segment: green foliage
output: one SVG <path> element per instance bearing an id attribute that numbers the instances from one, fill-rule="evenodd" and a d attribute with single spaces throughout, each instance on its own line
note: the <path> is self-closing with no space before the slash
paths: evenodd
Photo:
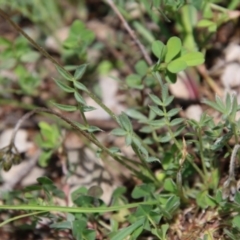
<path id="1" fill-rule="evenodd" d="M 47 32 L 48 34 L 59 26 L 61 22 L 61 15 L 58 2 L 53 2 L 51 1 L 47 2 L 43 2 L 39 7 L 39 3 L 38 0 L 10 1 L 4 0 L 0 0 L 0 5 L 5 9 L 10 9 L 10 11 L 18 11 L 22 13 L 25 17 L 30 19 L 33 22 L 41 26 L 44 32 Z M 47 21 L 47 25 L 45 24 Z"/>
<path id="2" fill-rule="evenodd" d="M 50 158 L 54 152 L 59 146 L 60 138 L 61 136 L 59 130 L 56 125 L 49 125 L 48 123 L 44 122 L 41 122 L 39 123 L 40 133 L 41 134 L 36 137 L 36 140 L 38 144 L 43 150 L 39 159 L 39 162 L 40 166 L 45 167 L 48 165 L 48 162 Z"/>
<path id="3" fill-rule="evenodd" d="M 187 67 L 196 66 L 203 63 L 204 61 L 204 55 L 200 52 L 186 52 L 182 46 L 181 40 L 177 37 L 171 37 L 168 41 L 166 45 L 159 41 L 154 41 L 152 44 L 152 51 L 154 55 L 158 58 L 158 63 L 154 66 L 153 71 L 159 71 L 163 76 L 166 75 L 166 80 L 170 83 L 175 83 L 176 81 L 176 73 L 177 73 L 186 69 Z"/>
<path id="4" fill-rule="evenodd" d="M 8 70 L 13 69 L 15 74 L 17 77 L 19 86 L 24 94 L 32 95 L 35 91 L 34 90 L 39 86 L 40 80 L 37 73 L 31 74 L 26 67 L 26 63 L 33 63 L 37 61 L 40 57 L 39 53 L 31 49 L 26 39 L 22 37 L 18 37 L 14 42 L 14 44 L 9 40 L 5 38 L 1 37 L 0 40 L 0 44 L 3 48 L 0 55 L 0 70 Z"/>
<path id="5" fill-rule="evenodd" d="M 56 205 L 54 197 L 64 199 L 68 197 L 54 185 L 51 179 L 44 177 L 37 179 L 37 184 L 23 189 L 21 193 L 14 191 L 1 197 L 9 205 L 1 205 L 0 209 L 10 209 L 32 211 L 29 216 L 41 214 L 52 219 L 51 229 L 69 229 L 75 239 L 96 239 L 97 235 L 96 231 L 89 228 L 89 222 L 93 222 L 104 235 L 111 239 L 138 239 L 142 234 L 147 232 L 160 239 L 168 239 L 167 235 L 171 228 L 171 223 L 187 204 L 194 202 L 196 207 L 205 211 L 213 209 L 222 213 L 229 213 L 228 223 L 229 227 L 224 228 L 225 234 L 232 239 L 237 239 L 240 230 L 238 213 L 240 209 L 240 196 L 234 174 L 229 170 L 229 176 L 222 189 L 218 186 L 222 176 L 219 170 L 219 153 L 223 148 L 229 150 L 224 157 L 230 156 L 235 162 L 236 154 L 234 150 L 231 154 L 231 146 L 230 141 L 234 139 L 237 144 L 240 131 L 240 120 L 235 121 L 237 112 L 240 108 L 234 95 L 227 94 L 224 101 L 217 95 L 215 101 L 204 100 L 205 104 L 214 109 L 222 115 L 222 120 L 216 124 L 208 114 L 203 114 L 198 122 L 194 120 L 189 120 L 179 117 L 182 109 L 174 106 L 174 98 L 169 92 L 169 85 L 176 82 L 178 73 L 192 67 L 200 65 L 204 62 L 204 40 L 200 42 L 201 36 L 194 36 L 194 30 L 198 28 L 205 30 L 210 34 L 215 31 L 220 24 L 227 20 L 225 9 L 221 7 L 216 22 L 214 19 L 212 7 L 218 6 L 205 0 L 189 1 L 187 5 L 183 0 L 148 1 L 141 0 L 146 12 L 156 24 L 160 24 L 162 16 L 166 21 L 173 21 L 181 39 L 175 36 L 168 36 L 165 44 L 158 38 L 140 22 L 136 21 L 133 24 L 140 36 L 152 46 L 146 44 L 145 49 L 151 51 L 157 62 L 150 67 L 144 59 L 137 60 L 134 66 L 135 72 L 126 76 L 123 90 L 127 93 L 137 92 L 142 98 L 136 105 L 117 116 L 94 95 L 91 88 L 83 80 L 89 73 L 88 63 L 67 67 L 63 67 L 51 59 L 54 63 L 59 76 L 53 80 L 61 91 L 75 97 L 70 106 L 67 102 L 59 103 L 53 99 L 52 104 L 62 111 L 79 112 L 83 122 L 73 122 L 62 115 L 46 110 L 67 123 L 91 142 L 97 146 L 97 155 L 101 157 L 108 155 L 129 169 L 141 184 L 135 186 L 131 193 L 131 198 L 138 201 L 129 204 L 125 187 L 119 187 L 114 191 L 111 205 L 107 206 L 100 198 L 103 192 L 99 186 L 94 186 L 89 189 L 80 186 L 72 195 L 73 207 L 61 207 Z M 5 38 L 0 38 L 0 46 L 3 50 L 0 56 L 0 70 L 12 69 L 19 78 L 18 84 L 23 94 L 32 94 L 40 82 L 39 77 L 29 73 L 26 67 L 26 63 L 35 62 L 39 59 L 39 54 L 32 50 L 24 38 L 18 37 L 13 43 Z M 134 160 L 124 156 L 120 149 L 114 146 L 107 148 L 96 138 L 95 133 L 103 130 L 95 126 L 90 125 L 84 113 L 96 109 L 87 105 L 85 99 L 86 95 L 90 97 L 111 116 L 118 126 L 112 130 L 110 134 L 120 137 L 124 137 L 126 146 L 130 147 L 135 154 Z M 69 35 L 63 45 L 62 59 L 68 64 L 85 62 L 87 50 L 95 38 L 94 34 L 86 28 L 83 22 L 76 20 L 71 25 Z M 40 133 L 36 140 L 42 151 L 39 162 L 42 167 L 46 167 L 51 156 L 61 146 L 61 134 L 59 129 L 55 124 L 51 125 L 45 122 L 39 122 Z M 6 171 L 10 170 L 11 166 L 20 162 L 20 155 L 13 143 L 14 138 L 8 146 L 0 150 L 1 167 Z M 101 222 L 102 214 L 114 211 L 118 213 L 125 212 L 122 222 L 111 218 L 111 225 L 105 228 L 106 224 Z M 16 3 L 12 7 L 22 10 L 26 15 L 33 14 L 28 9 L 33 3 L 24 4 Z M 115 65 L 102 63 L 99 71 L 104 73 Z M 150 167 L 152 163 L 158 165 L 161 172 L 155 174 Z M 141 125 L 140 129 L 136 132 L 133 119 Z M 42 20 L 38 15 L 30 17 L 37 22 Z M 2 223 L 0 227 L 16 219 L 10 218 Z M 66 216 L 59 216 L 54 212 L 67 212 Z M 122 0 L 118 7 L 127 16 L 127 12 L 121 6 Z M 203 18 L 198 21 L 195 16 L 200 12 Z M 188 182 L 195 177 L 198 183 Z M 31 11 L 36 11 L 35 4 Z M 233 203 L 227 200 L 232 197 Z M 234 0 L 229 5 L 235 5 Z M 133 209 L 130 214 L 128 208 Z M 19 218 L 27 216 L 21 214 Z M 46 56 L 44 50 L 40 51 Z"/>
<path id="6" fill-rule="evenodd" d="M 80 58 L 84 59 L 86 55 L 86 51 L 88 47 L 93 41 L 95 37 L 92 31 L 91 31 L 86 28 L 84 23 L 78 20 L 75 20 L 71 26 L 68 38 L 64 41 L 63 48 L 64 46 L 64 51 L 63 53 L 65 58 L 69 58 L 74 56 L 76 55 Z M 80 74 L 78 78 L 81 78 Z"/>

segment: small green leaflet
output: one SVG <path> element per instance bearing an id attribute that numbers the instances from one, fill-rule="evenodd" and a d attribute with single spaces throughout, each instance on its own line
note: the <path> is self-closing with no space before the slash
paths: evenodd
<path id="1" fill-rule="evenodd" d="M 104 131 L 99 128 L 95 126 L 89 126 L 87 130 L 89 133 L 97 132 L 98 131 L 102 131 L 100 132 Z"/>
<path id="2" fill-rule="evenodd" d="M 73 79 L 72 75 L 65 70 L 64 68 L 57 65 L 55 65 L 56 68 L 59 73 L 64 79 L 72 81 Z"/>
<path id="3" fill-rule="evenodd" d="M 172 73 L 177 73 L 187 68 L 187 65 L 185 61 L 180 58 L 179 58 L 175 60 L 174 60 L 168 64 L 167 68 L 169 72 L 170 71 Z"/>
<path id="4" fill-rule="evenodd" d="M 115 128 L 117 129 L 113 129 L 111 132 L 112 135 L 119 136 L 123 136 L 127 135 L 127 131 L 123 130 L 125 129 L 119 128 Z"/>
<path id="5" fill-rule="evenodd" d="M 82 64 L 84 65 L 80 65 L 76 70 L 74 74 L 74 78 L 77 80 L 81 79 L 86 70 L 87 66 L 87 64 Z"/>
<path id="6" fill-rule="evenodd" d="M 181 50 L 182 46 L 181 40 L 177 37 L 172 37 L 168 40 L 167 45 L 167 53 L 165 57 L 165 61 L 168 62 L 169 62 L 173 59 L 174 59 Z"/>
<path id="7" fill-rule="evenodd" d="M 84 105 L 86 104 L 84 99 L 76 90 L 74 93 L 74 96 L 77 101 L 78 102 Z"/>
<path id="8" fill-rule="evenodd" d="M 80 110 L 82 111 L 80 112 L 90 112 L 91 111 L 96 110 L 96 108 L 91 106 L 87 106 L 85 105 L 83 106 L 82 106 Z"/>
<path id="9" fill-rule="evenodd" d="M 61 110 L 66 111 L 76 111 L 77 109 L 77 107 L 75 106 L 68 105 L 60 104 L 53 102 L 52 103 L 52 104 Z"/>
<path id="10" fill-rule="evenodd" d="M 74 92 L 74 89 L 63 83 L 63 81 L 60 81 L 56 79 L 54 79 L 55 83 L 64 91 L 68 93 L 70 93 Z"/>
<path id="11" fill-rule="evenodd" d="M 162 60 L 162 59 L 165 55 L 167 51 L 167 48 L 166 47 L 161 41 L 157 40 L 158 41 L 154 41 L 152 44 L 152 51 L 155 56 L 159 59 Z"/>
<path id="12" fill-rule="evenodd" d="M 119 114 L 118 121 L 121 127 L 127 131 L 128 132 L 132 132 L 133 130 L 132 124 L 127 115 L 123 112 L 122 113 L 120 116 Z"/>
<path id="13" fill-rule="evenodd" d="M 74 82 L 74 86 L 79 89 L 83 91 L 88 92 L 88 90 L 85 85 L 79 82 L 75 81 Z"/>
<path id="14" fill-rule="evenodd" d="M 196 66 L 201 64 L 204 63 L 205 59 L 204 60 L 204 55 L 200 52 L 191 52 L 187 53 L 183 55 L 177 60 L 181 60 L 185 62 L 187 66 Z"/>

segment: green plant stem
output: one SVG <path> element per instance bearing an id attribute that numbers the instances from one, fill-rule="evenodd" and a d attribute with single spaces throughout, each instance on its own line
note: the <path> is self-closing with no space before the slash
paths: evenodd
<path id="1" fill-rule="evenodd" d="M 0 227 L 1 227 L 13 221 L 23 218 L 36 215 L 39 214 L 45 213 L 49 212 L 44 210 L 42 211 L 34 212 L 22 215 L 17 216 L 6 220 L 1 223 L 0 222 Z M 5 207 L 6 205 L 4 206 L 0 206 L 0 208 L 1 210 L 1 207 Z M 9 210 L 10 208 L 9 209 L 3 208 L 2 209 L 4 209 Z M 21 210 L 20 208 L 19 210 Z"/>
<path id="2" fill-rule="evenodd" d="M 229 10 L 225 8 L 220 6 L 213 3 L 210 3 L 210 7 L 215 10 L 217 10 L 221 12 L 225 13 Z"/>
<path id="3" fill-rule="evenodd" d="M 66 117 L 65 117 L 59 113 L 56 112 L 52 110 L 44 108 L 37 108 L 32 111 L 24 115 L 15 126 L 14 132 L 12 136 L 11 143 L 13 144 L 17 131 L 20 127 L 23 122 L 29 117 L 38 112 L 48 113 L 52 114 L 56 116 L 67 123 L 75 130 L 77 134 L 81 134 L 84 136 L 98 147 L 104 152 L 105 152 L 128 169 L 132 171 L 133 173 L 138 174 L 138 170 L 137 172 L 129 163 L 134 164 L 132 165 L 136 166 L 136 162 L 130 159 L 127 159 L 127 161 L 124 161 L 120 155 L 114 154 L 111 152 L 104 146 L 95 138 L 92 137 L 92 135 L 80 129 L 76 124 Z"/>
<path id="4" fill-rule="evenodd" d="M 165 106 L 163 106 L 164 115 L 166 120 L 166 124 L 168 129 L 168 131 L 175 144 L 179 150 L 180 151 L 182 151 L 182 148 L 178 142 L 171 128 L 169 119 L 165 116 L 167 116 L 167 111 Z M 203 181 L 204 183 L 205 181 L 205 176 L 202 172 L 200 168 L 192 161 L 190 159 L 188 155 L 187 155 L 186 159 L 188 160 L 193 167 L 199 174 Z"/>
<path id="5" fill-rule="evenodd" d="M 158 155 L 159 154 L 155 153 L 156 152 L 145 143 L 143 141 L 137 134 L 133 133 L 136 138 L 141 142 L 142 146 L 144 146 L 144 148 L 146 148 L 148 152 L 149 154 L 150 152 L 150 155 L 157 157 Z"/>
<path id="6" fill-rule="evenodd" d="M 87 126 L 88 124 L 86 117 L 83 111 L 81 111 L 81 109 L 83 105 L 79 103 L 78 104 L 78 108 L 82 118 L 84 125 Z"/>
<path id="7" fill-rule="evenodd" d="M 20 107 L 27 110 L 32 110 L 36 108 L 36 106 L 31 104 L 20 103 L 19 101 L 16 101 L 12 99 L 0 99 L 0 105 L 4 105 L 9 104 L 9 105 L 11 104 L 13 106 Z"/>
<path id="8" fill-rule="evenodd" d="M 117 117 L 107 106 L 103 104 L 101 100 L 93 93 L 89 91 L 88 90 L 88 95 L 103 109 L 110 115 L 108 116 L 111 116 L 117 123 Z"/>
<path id="9" fill-rule="evenodd" d="M 157 231 L 158 227 L 152 218 L 147 214 L 147 217 L 149 221 Z"/>
<path id="10" fill-rule="evenodd" d="M 206 165 L 204 160 L 203 147 L 203 142 L 202 138 L 201 129 L 198 129 L 197 132 L 198 137 L 199 141 L 200 155 L 203 171 L 205 176 L 207 176 L 207 172 Z"/>
<path id="11" fill-rule="evenodd" d="M 157 178 L 151 170 L 145 160 L 140 153 L 137 146 L 133 143 L 132 146 L 133 149 L 136 154 L 144 166 L 145 168 L 148 172 L 152 179 L 155 183 L 157 186 L 159 183 L 159 182 Z"/>
<path id="12" fill-rule="evenodd" d="M 235 141 L 236 145 L 238 142 L 238 135 L 236 127 L 236 124 L 235 123 L 231 123 L 231 128 L 233 129 Z"/>
<path id="13" fill-rule="evenodd" d="M 109 231 L 111 231 L 111 226 L 110 226 L 102 220 L 98 219 L 97 221 L 99 225 L 100 225 Z"/>
<path id="14" fill-rule="evenodd" d="M 155 143 L 157 146 L 158 152 L 164 152 L 164 150 L 160 143 L 159 142 L 156 131 L 154 129 L 152 132 L 152 137 L 155 142 Z"/>
<path id="15" fill-rule="evenodd" d="M 193 167 L 198 173 L 202 179 L 203 181 L 204 183 L 206 179 L 206 177 L 205 176 L 199 167 L 192 161 L 191 160 L 189 156 L 186 157 L 186 158 L 190 163 Z"/>
<path id="16" fill-rule="evenodd" d="M 28 205 L 15 205 L 17 206 L 9 205 L 4 205 L 0 206 L 0 209 L 7 210 L 31 210 L 47 212 L 54 212 L 52 211 L 59 212 L 79 213 L 104 213 L 109 212 L 118 211 L 122 209 L 126 209 L 135 208 L 139 206 L 140 205 L 154 205 L 160 203 L 157 201 L 145 201 L 143 202 L 139 202 L 128 204 L 118 206 L 102 207 L 72 207 L 52 206 L 48 206 Z"/>

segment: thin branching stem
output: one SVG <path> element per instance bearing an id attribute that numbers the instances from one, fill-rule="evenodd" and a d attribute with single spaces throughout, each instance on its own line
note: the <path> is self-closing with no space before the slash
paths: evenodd
<path id="1" fill-rule="evenodd" d="M 71 73 L 70 73 L 56 60 L 43 48 L 39 45 L 26 33 L 14 22 L 11 19 L 1 8 L 0 10 L 0 16 L 1 16 L 5 19 L 21 34 L 37 49 L 40 53 L 56 65 L 69 75 L 73 77 L 74 78 Z M 120 156 L 112 153 L 100 143 L 90 135 L 85 132 L 80 130 L 74 123 L 60 114 L 51 110 L 47 109 L 37 109 L 30 113 L 29 112 L 29 116 L 26 116 L 26 118 L 35 113 L 36 112 L 43 112 L 52 113 L 71 125 L 72 127 L 78 131 L 81 131 L 81 135 L 82 134 L 88 139 L 101 149 L 106 152 L 110 155 L 115 159 L 120 162 L 125 166 L 126 166 L 126 161 L 123 161 Z M 101 107 L 117 122 L 117 116 L 105 105 L 102 102 L 97 96 L 89 91 L 88 90 L 88 95 Z M 144 54 L 145 57 L 148 56 L 147 53 L 144 48 L 136 37 L 134 33 L 128 25 L 124 19 L 123 20 L 127 26 L 126 26 L 129 32 L 130 30 L 130 35 L 135 39 L 140 48 Z M 85 124 L 87 124 L 87 120 L 83 112 L 81 110 L 80 112 L 82 117 Z M 127 167 L 130 169 L 134 172 L 136 172 L 137 171 L 133 168 L 131 167 Z M 110 1 L 112 6 L 116 9 L 115 5 Z M 148 61 L 150 64 L 151 59 L 149 57 Z M 119 14 L 122 16 L 120 13 Z M 141 141 L 143 144 L 142 140 Z"/>
<path id="2" fill-rule="evenodd" d="M 33 45 L 36 49 L 44 55 L 44 56 L 55 64 L 57 65 L 65 71 L 66 71 L 62 65 L 56 60 L 47 52 L 40 46 L 26 33 L 13 21 L 11 19 L 1 8 L 0 10 L 0 15 L 6 20 L 21 34 Z"/>
<path id="3" fill-rule="evenodd" d="M 155 175 L 151 170 L 143 157 L 140 153 L 137 146 L 134 144 L 132 144 L 132 147 L 134 151 L 137 155 L 138 157 L 141 161 L 143 165 L 148 172 L 152 179 L 156 184 L 158 184 L 158 180 Z"/>
<path id="4" fill-rule="evenodd" d="M 73 122 L 68 118 L 57 112 L 50 109 L 44 108 L 37 108 L 24 115 L 18 122 L 15 127 L 10 143 L 13 144 L 15 139 L 16 134 L 22 123 L 31 116 L 36 113 L 49 113 L 54 115 L 70 125 L 77 133 L 82 135 L 98 147 L 104 152 L 105 152 L 117 161 L 133 172 L 133 173 L 138 174 L 138 171 L 135 170 L 135 168 L 128 164 L 130 163 L 136 166 L 136 164 L 141 164 L 134 161 L 125 157 L 123 159 L 121 155 L 120 155 L 112 153 L 111 151 L 104 146 L 95 138 L 90 134 L 82 130 Z"/>
<path id="5" fill-rule="evenodd" d="M 180 151 L 182 151 L 182 147 L 181 146 L 174 135 L 174 134 L 171 128 L 169 120 L 167 117 L 165 117 L 166 121 L 166 126 L 167 124 L 168 131 L 172 139 L 179 150 Z M 191 160 L 189 157 L 189 155 L 187 155 L 186 158 L 197 172 L 198 172 L 201 177 L 204 183 L 205 182 L 205 178 L 206 179 L 203 173 L 199 167 L 192 161 Z M 167 115 L 167 111 L 165 106 L 163 106 L 163 109 L 165 116 Z"/>
<path id="6" fill-rule="evenodd" d="M 21 34 L 36 48 L 39 52 L 53 63 L 63 70 L 63 71 L 68 73 L 71 77 L 73 75 L 67 71 L 62 65 L 49 54 L 45 49 L 40 46 L 26 33 L 13 21 L 11 19 L 1 8 L 0 10 L 0 16 L 1 16 L 6 20 Z M 116 117 L 114 113 L 105 105 L 102 102 L 98 97 L 89 91 L 88 90 L 88 95 L 101 107 L 115 120 L 116 120 Z M 86 122 L 86 118 L 83 112 L 81 110 L 80 112 L 84 122 Z"/>
<path id="7" fill-rule="evenodd" d="M 198 129 L 197 132 L 199 140 L 200 156 L 202 165 L 203 171 L 205 175 L 206 177 L 207 175 L 207 171 L 205 162 L 204 158 L 203 149 L 203 142 L 201 133 L 201 129 Z"/>

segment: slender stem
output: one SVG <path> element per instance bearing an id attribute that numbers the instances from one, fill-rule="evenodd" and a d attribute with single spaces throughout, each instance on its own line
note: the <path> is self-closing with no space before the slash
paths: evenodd
<path id="1" fill-rule="evenodd" d="M 157 185 L 159 181 L 158 180 L 154 174 L 149 167 L 145 160 L 140 153 L 137 146 L 134 144 L 132 144 L 132 147 L 134 151 L 137 155 L 140 160 L 144 166 L 146 170 L 147 170 L 153 181 L 154 181 Z"/>
<path id="2" fill-rule="evenodd" d="M 84 136 L 98 147 L 101 149 L 117 161 L 119 162 L 127 168 L 131 170 L 133 173 L 138 174 L 138 170 L 137 172 L 129 163 L 133 164 L 135 167 L 136 163 L 136 162 L 129 159 L 126 161 L 123 160 L 121 156 L 113 153 L 99 142 L 97 139 L 90 134 L 80 129 L 76 124 L 66 117 L 65 117 L 59 113 L 49 109 L 43 108 L 37 108 L 32 111 L 26 114 L 20 119 L 16 125 L 15 129 L 10 142 L 12 145 L 14 142 L 14 141 L 17 131 L 20 127 L 23 122 L 24 121 L 29 117 L 38 112 L 43 112 L 52 114 L 58 117 L 70 125 L 76 132 L 81 134 Z"/>
<path id="3" fill-rule="evenodd" d="M 40 46 L 27 34 L 13 21 L 11 19 L 1 8 L 0 11 L 0 15 L 6 20 L 21 34 L 30 42 L 33 46 L 47 58 L 55 64 L 57 65 L 65 71 L 66 71 L 53 57 Z"/>
<path id="4" fill-rule="evenodd" d="M 71 76 L 72 74 L 70 73 L 57 61 L 45 50 L 40 46 L 26 33 L 13 21 L 11 19 L 1 8 L 0 11 L 0 16 L 1 16 L 5 19 L 21 34 L 31 43 L 34 47 L 48 59 L 63 70 L 63 71 L 67 73 Z M 97 98 L 94 94 L 89 91 L 88 92 L 89 96 L 101 107 L 115 120 L 116 120 L 116 116 L 115 115 L 107 106 L 102 103 L 100 99 Z M 83 113 L 81 113 L 83 120 L 86 119 L 84 115 L 83 117 Z"/>
<path id="5" fill-rule="evenodd" d="M 133 133 L 136 138 L 141 142 L 142 146 L 146 148 L 149 153 L 153 156 L 156 156 L 157 158 L 158 155 L 154 150 L 145 143 L 144 142 L 137 134 Z"/>
<path id="6" fill-rule="evenodd" d="M 206 176 L 207 176 L 207 172 L 206 165 L 204 159 L 203 148 L 203 144 L 201 132 L 201 129 L 198 129 L 197 132 L 199 140 L 200 156 L 203 169 L 203 171 L 205 175 Z"/>
<path id="7" fill-rule="evenodd" d="M 159 204 L 158 200 L 155 200 L 151 201 L 146 201 L 116 206 L 104 207 L 72 207 L 52 206 L 48 206 L 28 205 L 14 205 L 16 206 L 10 205 L 0 205 L 0 209 L 13 210 L 28 210 L 45 211 L 52 212 L 54 211 L 59 212 L 63 212 L 82 213 L 103 213 L 117 211 L 122 209 L 126 209 L 138 207 L 140 205 L 150 205 Z"/>
<path id="8" fill-rule="evenodd" d="M 143 55 L 143 56 L 148 64 L 148 65 L 152 65 L 152 61 L 148 53 L 145 48 L 142 44 L 138 39 L 136 35 L 127 22 L 124 18 L 123 16 L 118 9 L 115 4 L 112 0 L 105 0 L 113 10 L 121 21 L 124 27 L 135 42 L 139 48 Z"/>
<path id="9" fill-rule="evenodd" d="M 88 124 L 86 117 L 83 111 L 81 111 L 81 109 L 83 105 L 79 103 L 78 104 L 78 108 L 82 118 L 84 124 L 87 126 Z"/>
<path id="10" fill-rule="evenodd" d="M 180 150 L 178 151 L 182 151 L 182 147 L 181 147 L 173 133 L 172 129 L 171 129 L 169 120 L 170 119 L 166 118 L 167 122 L 166 124 L 170 135 L 178 149 Z M 204 183 L 205 181 L 205 176 L 202 172 L 200 168 L 192 161 L 190 159 L 188 155 L 186 158 L 197 172 L 198 172 L 201 177 L 203 181 Z M 163 110 L 166 117 L 167 114 L 167 111 L 165 106 L 163 106 Z"/>
<path id="11" fill-rule="evenodd" d="M 188 203 L 189 201 L 185 196 L 183 189 L 182 182 L 182 166 L 181 166 L 177 173 L 176 179 L 176 183 L 177 185 L 178 191 L 180 198 L 181 199 L 183 203 Z"/>
<path id="12" fill-rule="evenodd" d="M 238 141 L 238 135 L 236 127 L 236 124 L 235 123 L 231 123 L 232 128 L 234 133 L 235 142 L 237 145 Z"/>
<path id="13" fill-rule="evenodd" d="M 117 118 L 115 114 L 105 105 L 104 105 L 100 99 L 93 93 L 89 91 L 88 90 L 88 95 L 103 109 L 117 122 Z"/>
<path id="14" fill-rule="evenodd" d="M 45 213 L 49 212 L 44 210 L 42 211 L 34 212 L 18 216 L 11 218 L 6 220 L 1 223 L 0 222 L 0 227 L 1 227 L 9 223 L 10 222 L 23 218 L 39 214 Z M 3 209 L 5 209 L 4 207 Z M 9 210 L 8 208 L 7 210 Z"/>

